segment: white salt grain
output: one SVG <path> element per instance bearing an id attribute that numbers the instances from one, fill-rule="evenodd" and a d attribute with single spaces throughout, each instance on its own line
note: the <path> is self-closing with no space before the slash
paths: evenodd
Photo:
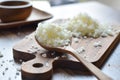
<path id="1" fill-rule="evenodd" d="M 76 44 L 77 42 L 78 44 L 79 40 L 78 38 L 74 38 L 73 40 Z"/>
<path id="2" fill-rule="evenodd" d="M 0 58 L 4 57 L 3 56 L 3 55 L 0 51 Z"/>
<path id="3" fill-rule="evenodd" d="M 48 67 L 49 65 L 48 61 L 47 63 L 46 61 L 45 66 Z"/>
<path id="4" fill-rule="evenodd" d="M 101 41 L 97 41 L 99 42 L 94 42 L 93 46 L 96 47 L 102 47 Z"/>
<path id="5" fill-rule="evenodd" d="M 45 53 L 40 54 L 42 55 L 42 57 L 46 58 L 47 56 L 47 54 Z"/>
<path id="6" fill-rule="evenodd" d="M 75 50 L 79 53 L 81 53 L 85 52 L 85 48 L 84 47 L 80 47 Z"/>

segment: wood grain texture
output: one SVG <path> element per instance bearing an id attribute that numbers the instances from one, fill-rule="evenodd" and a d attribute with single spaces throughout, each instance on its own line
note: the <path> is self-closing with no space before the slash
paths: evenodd
<path id="1" fill-rule="evenodd" d="M 34 33 L 31 33 L 33 34 L 27 36 L 13 47 L 14 58 L 16 62 L 20 62 L 21 60 L 23 61 L 27 61 L 22 64 L 22 73 L 23 79 L 29 78 L 30 75 L 32 75 L 34 76 L 30 78 L 35 78 L 36 73 L 38 74 L 38 78 L 42 78 L 45 77 L 40 75 L 45 74 L 46 76 L 51 75 L 52 75 L 52 73 L 53 67 L 66 68 L 74 70 L 78 71 L 77 70 L 85 72 L 88 70 L 81 64 L 72 56 L 68 54 L 69 55 L 64 54 L 64 57 L 62 53 L 59 57 L 59 55 L 56 55 L 60 53 L 49 52 L 44 49 L 38 44 L 37 43 L 34 37 Z M 92 38 L 80 38 L 78 43 L 74 42 L 74 40 L 73 39 L 72 46 L 75 50 L 76 49 L 82 46 L 86 47 L 85 48 L 85 52 L 78 54 L 78 55 L 82 57 L 86 60 L 93 63 L 94 64 L 98 67 L 102 66 L 102 65 L 108 57 L 113 49 L 119 41 L 120 39 L 120 34 L 115 34 L 114 36 L 102 37 L 94 39 Z M 33 68 L 33 64 L 38 63 L 42 64 L 46 64 L 46 61 L 48 66 L 47 65 L 47 69 L 45 65 L 42 65 L 44 66 L 38 68 L 34 67 Z M 101 47 L 95 47 L 93 46 L 94 42 L 99 42 L 97 41 L 101 41 Z M 116 32 L 116 29 L 119 29 L 119 27 L 116 27 L 115 30 Z M 46 78 L 47 79 L 49 77 L 46 77 Z M 99 63 L 99 64 L 96 63 L 100 62 Z M 73 65 L 75 66 L 70 66 Z M 35 56 L 36 55 L 38 56 Z M 37 58 L 38 57 L 40 58 Z"/>

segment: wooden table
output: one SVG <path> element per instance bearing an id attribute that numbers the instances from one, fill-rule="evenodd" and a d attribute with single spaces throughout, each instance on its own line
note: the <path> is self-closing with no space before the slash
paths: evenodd
<path id="1" fill-rule="evenodd" d="M 27 35 L 34 31 L 36 27 L 36 23 L 35 25 L 31 25 L 25 26 L 9 29 L 0 30 L 0 53 L 4 55 L 2 56 L 4 57 L 0 58 L 0 80 L 21 80 L 20 64 L 15 63 L 13 60 L 13 55 L 12 48 L 16 43 L 17 42 L 24 38 Z M 52 15 L 53 13 L 54 18 L 49 21 L 60 18 L 65 18 L 72 17 L 77 14 L 81 12 L 86 13 L 87 13 L 94 18 L 101 22 L 107 23 L 115 25 L 119 25 L 120 19 L 120 13 L 119 13 L 104 5 L 97 2 L 89 2 L 85 3 L 80 3 L 69 5 L 60 6 L 56 7 L 49 8 L 49 10 L 46 9 L 46 11 L 51 13 Z M 120 78 L 120 43 L 118 45 L 109 57 L 103 66 L 101 70 L 106 74 L 110 76 L 115 80 L 119 80 Z M 93 76 L 86 75 L 78 73 L 74 73 L 73 71 L 69 70 L 63 70 L 59 69 L 54 71 L 54 74 L 51 80 L 95 80 L 97 79 Z"/>

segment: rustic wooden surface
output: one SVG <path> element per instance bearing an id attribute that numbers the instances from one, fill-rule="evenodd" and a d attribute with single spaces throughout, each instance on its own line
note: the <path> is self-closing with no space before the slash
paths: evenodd
<path id="1" fill-rule="evenodd" d="M 16 28 L 12 29 L 2 30 L 0 30 L 0 51 L 3 55 L 5 57 L 0 58 L 0 78 L 3 80 L 21 80 L 21 74 L 19 70 L 20 65 L 17 65 L 13 60 L 12 62 L 13 58 L 12 48 L 16 43 L 35 30 L 35 25 L 32 26 L 34 27 L 29 27 L 30 25 L 29 26 Z M 88 14 L 102 22 L 108 23 L 116 25 L 117 23 L 119 26 L 120 18 L 120 14 L 116 11 L 115 11 L 108 7 L 96 2 L 90 2 L 88 3 L 76 4 L 65 6 L 55 7 L 51 8 L 50 12 L 55 16 L 54 19 L 60 18 L 64 18 L 72 16 L 78 13 L 79 13 L 79 11 L 87 12 Z M 115 80 L 119 80 L 120 68 L 120 58 L 119 60 L 120 54 L 120 44 L 118 44 L 118 46 L 116 48 L 109 57 L 108 59 L 102 68 L 102 71 L 106 74 L 110 76 Z M 92 76 L 76 73 L 72 72 L 74 71 L 64 70 L 57 70 L 53 72 L 55 73 L 54 74 L 51 80 L 96 80 L 96 78 Z M 74 10 L 77 13 L 73 13 Z M 63 15 L 63 12 L 67 12 L 65 13 Z M 104 22 L 103 20 L 104 18 Z M 66 14 L 68 15 L 65 15 Z"/>
<path id="2" fill-rule="evenodd" d="M 26 78 L 37 78 L 34 80 L 37 80 L 39 78 L 44 78 L 42 77 L 48 78 L 45 76 L 52 75 L 53 75 L 51 71 L 54 70 L 52 71 L 56 70 L 52 68 L 57 67 L 63 69 L 69 69 L 75 71 L 84 72 L 82 73 L 88 72 L 86 68 L 73 57 L 73 56 L 65 54 L 49 52 L 49 53 L 39 45 L 35 39 L 34 33 L 32 33 L 19 42 L 14 45 L 13 50 L 13 56 L 16 62 L 20 62 L 21 60 L 23 61 L 27 61 L 22 64 L 22 76 Z M 87 60 L 88 62 L 92 62 L 93 63 L 98 67 L 102 66 L 103 62 L 104 64 L 105 62 L 114 48 L 118 43 L 120 39 L 120 35 L 118 34 L 113 35 L 115 36 L 111 36 L 104 38 L 93 39 L 89 38 L 84 39 L 80 39 L 78 43 L 75 43 L 74 39 L 71 45 L 74 49 L 81 47 L 81 45 L 85 47 L 85 52 L 83 53 L 79 53 L 75 55 L 78 55 L 80 58 L 80 56 Z M 99 42 L 97 41 L 102 41 L 101 46 L 103 47 L 96 47 L 98 48 L 93 47 L 94 42 Z M 35 64 L 38 64 L 37 68 L 33 66 L 31 66 Z M 56 55 L 59 54 L 61 55 L 61 57 Z M 46 67 L 46 60 L 48 65 Z M 61 60 L 61 59 L 64 55 L 64 58 Z M 59 63 L 59 59 L 61 61 L 61 63 Z M 38 74 L 36 75 L 36 70 Z M 38 65 L 41 64 L 42 66 Z M 119 29 L 119 27 L 116 28 Z M 59 58 L 58 59 L 54 59 L 57 58 Z M 85 43 L 88 42 L 90 43 Z M 42 75 L 45 74 L 47 75 Z M 33 77 L 31 76 L 34 75 Z M 109 42 L 108 40 L 109 38 Z M 60 51 L 59 49 L 58 51 Z M 35 56 L 36 54 L 36 58 Z M 99 73 L 98 71 L 97 73 Z M 55 63 L 57 64 L 54 64 Z M 71 66 L 72 65 L 74 66 Z M 61 66 L 63 67 L 60 67 Z M 38 75 L 38 78 L 37 76 Z"/>
<path id="3" fill-rule="evenodd" d="M 52 68 L 57 67 L 58 67 L 62 69 L 66 69 L 65 68 L 75 71 L 84 72 L 82 73 L 88 72 L 86 68 L 80 63 L 79 63 L 77 59 L 76 60 L 73 56 L 66 54 L 62 55 L 61 53 L 55 53 L 52 52 L 48 54 L 47 50 L 43 49 L 37 42 L 35 39 L 34 33 L 33 33 L 29 35 L 22 40 L 17 43 L 13 46 L 13 56 L 16 62 L 20 62 L 21 60 L 24 61 L 28 61 L 23 63 L 25 64 L 22 64 L 22 76 L 26 78 L 34 78 L 36 80 L 39 78 L 41 78 L 46 77 L 43 79 L 48 78 L 45 76 L 52 75 L 54 75 L 50 71 L 54 70 L 52 71 L 56 70 Z M 77 44 L 76 41 L 75 43 L 74 38 L 73 38 L 71 46 L 76 50 L 76 49 L 81 47 L 85 47 L 85 51 L 81 53 L 77 53 L 76 55 L 80 57 L 80 56 L 87 60 L 88 62 L 92 62 L 93 63 L 98 67 L 102 66 L 102 64 L 106 62 L 107 59 L 112 52 L 117 43 L 118 45 L 120 38 L 120 34 L 114 34 L 114 36 L 102 37 L 94 39 L 92 38 L 80 38 Z M 102 46 L 94 47 L 94 42 L 99 42 L 100 40 Z M 120 29 L 119 26 L 114 26 L 114 30 L 116 31 L 116 30 Z M 61 58 L 60 56 L 57 56 L 57 54 L 59 54 L 65 57 L 61 60 Z M 37 68 L 33 66 L 32 65 L 36 64 L 37 62 L 38 66 Z M 68 51 L 58 50 L 57 48 L 57 51 L 65 52 L 69 52 Z M 46 68 L 46 60 L 48 65 Z M 61 63 L 59 63 L 59 61 L 60 59 L 61 61 Z M 43 66 L 39 66 L 40 63 Z M 36 75 L 36 70 L 38 74 Z M 69 63 L 67 62 L 68 60 L 69 62 Z M 59 59 L 54 59 L 57 58 Z M 65 67 L 63 66 L 66 65 Z M 64 67 L 59 67 L 62 66 Z M 47 75 L 42 75 L 45 74 Z M 33 77 L 31 76 L 34 75 Z M 58 20 L 57 22 L 59 22 Z M 56 50 L 55 48 L 54 50 Z M 44 57 L 43 55 L 44 53 Z M 35 56 L 36 54 L 36 58 Z M 49 71 L 49 75 L 48 73 Z M 97 73 L 99 73 L 98 71 Z M 105 80 L 107 80 L 106 78 Z M 49 56 L 50 55 L 52 56 Z M 57 64 L 54 64 L 55 63 Z M 58 64 L 60 65 L 57 65 Z M 74 66 L 71 66 L 72 65 Z M 38 78 L 37 76 L 38 75 Z"/>

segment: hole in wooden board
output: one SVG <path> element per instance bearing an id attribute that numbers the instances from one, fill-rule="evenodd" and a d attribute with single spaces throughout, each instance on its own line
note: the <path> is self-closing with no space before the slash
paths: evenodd
<path id="1" fill-rule="evenodd" d="M 35 63 L 34 62 L 33 67 L 38 68 L 43 67 L 43 64 L 39 63 Z"/>

